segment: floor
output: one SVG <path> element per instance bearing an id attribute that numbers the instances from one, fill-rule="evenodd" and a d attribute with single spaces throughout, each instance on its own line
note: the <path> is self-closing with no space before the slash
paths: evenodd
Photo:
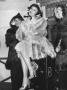
<path id="1" fill-rule="evenodd" d="M 6 83 L 2 82 L 0 84 L 0 90 L 13 90 L 11 88 L 11 84 L 10 83 Z M 67 90 L 67 89 L 62 89 L 56 88 L 53 90 Z M 35 90 L 33 89 L 28 89 L 31 90 Z M 51 90 L 50 88 L 49 90 Z M 47 90 L 48 90 L 48 89 L 47 88 Z"/>
<path id="2" fill-rule="evenodd" d="M 11 84 L 6 82 L 0 82 L 0 90 L 11 90 Z"/>

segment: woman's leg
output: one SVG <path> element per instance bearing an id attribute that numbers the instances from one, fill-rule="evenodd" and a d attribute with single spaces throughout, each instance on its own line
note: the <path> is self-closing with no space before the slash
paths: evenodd
<path id="1" fill-rule="evenodd" d="M 23 80 L 22 87 L 25 88 L 28 84 L 28 68 L 25 62 L 24 61 L 23 59 L 21 62 L 22 63 L 23 73 Z"/>
<path id="2" fill-rule="evenodd" d="M 24 57 L 21 53 L 21 55 L 29 71 L 30 77 L 29 75 L 29 79 L 33 78 L 34 77 L 34 73 L 32 65 L 29 57 L 28 56 Z"/>
<path id="3" fill-rule="evenodd" d="M 33 70 L 30 60 L 31 59 L 26 56 L 26 57 L 23 56 L 21 52 L 19 53 L 18 54 L 19 59 L 20 58 L 22 66 L 23 72 L 23 84 L 24 86 L 29 85 L 29 81 L 28 83 L 29 79 L 33 78 L 34 74 L 33 75 Z M 30 74 L 29 78 L 27 77 L 28 73 L 28 69 Z"/>
<path id="4" fill-rule="evenodd" d="M 21 52 L 18 52 L 18 57 L 20 58 L 23 71 L 23 81 L 21 89 L 25 89 L 27 87 L 28 83 L 28 68 L 24 60 L 23 59 L 22 55 L 21 57 Z"/>

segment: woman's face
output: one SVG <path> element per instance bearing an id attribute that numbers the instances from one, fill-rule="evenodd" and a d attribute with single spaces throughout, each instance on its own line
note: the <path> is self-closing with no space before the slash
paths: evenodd
<path id="1" fill-rule="evenodd" d="M 63 12 L 61 7 L 57 7 L 59 8 L 55 8 L 55 14 L 56 18 L 60 19 L 63 18 Z"/>
<path id="2" fill-rule="evenodd" d="M 39 10 L 35 7 L 33 5 L 29 11 L 29 14 L 31 17 L 36 16 L 36 15 L 38 11 Z"/>

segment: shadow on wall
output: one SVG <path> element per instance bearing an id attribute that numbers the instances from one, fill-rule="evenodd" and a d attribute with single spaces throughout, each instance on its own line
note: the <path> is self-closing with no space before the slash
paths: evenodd
<path id="1" fill-rule="evenodd" d="M 4 80 L 3 79 L 3 77 L 0 73 L 0 81 Z"/>
<path id="2" fill-rule="evenodd" d="M 8 53 L 8 48 L 6 47 L 5 40 L 5 36 L 6 32 L 9 27 L 7 26 L 3 26 L 5 27 L 0 27 L 0 57 L 7 57 Z"/>
<path id="3" fill-rule="evenodd" d="M 0 62 L 0 81 L 2 81 L 7 78 L 10 77 L 10 70 L 7 70 L 2 62 L 1 64 Z M 11 82 L 11 79 L 8 79 L 4 82 Z M 6 60 L 3 60 L 4 63 Z"/>

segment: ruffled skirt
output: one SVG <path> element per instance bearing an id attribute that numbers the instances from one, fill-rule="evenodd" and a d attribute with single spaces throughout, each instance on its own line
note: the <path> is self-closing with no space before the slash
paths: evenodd
<path id="1" fill-rule="evenodd" d="M 35 51 L 36 57 L 35 59 L 43 58 L 48 55 L 52 58 L 56 57 L 56 53 L 55 53 L 53 45 L 52 45 L 50 41 L 49 43 L 49 40 L 45 37 L 43 38 L 38 42 L 35 41 L 35 43 L 34 43 L 36 47 Z M 27 39 L 28 40 L 24 40 L 18 43 L 15 48 L 17 52 L 20 51 L 25 58 L 31 58 L 29 57 L 33 58 L 33 54 L 32 43 L 33 41 L 31 41 Z M 41 57 L 38 56 L 38 53 L 37 44 L 40 45 L 41 51 Z"/>

